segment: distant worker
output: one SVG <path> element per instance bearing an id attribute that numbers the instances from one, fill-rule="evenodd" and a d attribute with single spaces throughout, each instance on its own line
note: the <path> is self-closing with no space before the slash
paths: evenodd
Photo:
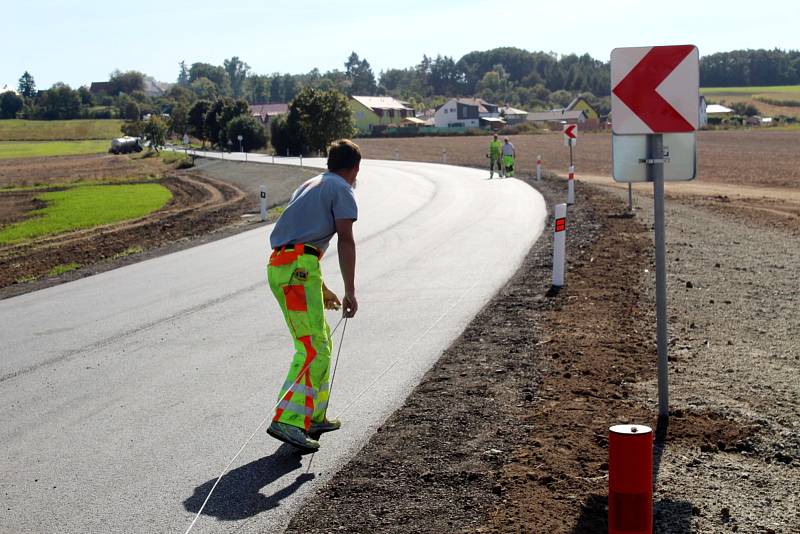
<path id="1" fill-rule="evenodd" d="M 353 235 L 353 224 L 359 216 L 354 191 L 360 166 L 361 154 L 359 147 L 350 140 L 338 140 L 330 145 L 327 163 L 328 171 L 305 182 L 295 191 L 269 237 L 272 250 L 268 268 L 269 285 L 280 307 L 294 342 L 295 351 L 286 380 L 282 387 L 276 412 L 267 433 L 276 439 L 295 446 L 304 454 L 319 450 L 318 436 L 323 433 L 338 430 L 341 426 L 340 420 L 327 420 L 331 346 L 330 329 L 324 317 L 324 309 L 337 310 L 343 305 L 343 317 L 352 318 L 358 309 L 354 281 L 356 250 Z M 338 234 L 338 257 L 345 290 L 342 302 L 323 282 L 320 267 L 320 260 L 334 234 Z"/>
<path id="2" fill-rule="evenodd" d="M 495 166 L 497 167 L 498 173 L 502 177 L 502 167 L 501 158 L 502 144 L 498 138 L 498 134 L 494 134 L 492 140 L 489 145 L 489 151 L 487 155 L 490 163 L 490 179 L 494 178 L 493 177 Z"/>
<path id="3" fill-rule="evenodd" d="M 515 157 L 515 150 L 514 145 L 510 142 L 508 137 L 505 137 L 502 149 L 503 165 L 504 176 L 509 177 L 514 177 Z"/>

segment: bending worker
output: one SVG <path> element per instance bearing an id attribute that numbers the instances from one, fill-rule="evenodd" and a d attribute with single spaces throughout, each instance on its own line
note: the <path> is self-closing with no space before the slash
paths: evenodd
<path id="1" fill-rule="evenodd" d="M 269 260 L 268 277 L 270 287 L 282 311 L 294 342 L 295 351 L 285 383 L 281 389 L 278 406 L 272 422 L 267 431 L 272 437 L 296 447 L 304 454 L 319 450 L 318 435 L 341 428 L 340 421 L 326 419 L 328 398 L 331 347 L 330 328 L 325 320 L 323 308 L 336 311 L 343 305 L 343 317 L 352 318 L 358 309 L 354 283 L 356 252 L 352 229 L 358 213 L 354 190 L 362 156 L 359 147 L 350 140 L 337 140 L 329 147 L 326 172 L 305 182 L 293 194 L 288 205 L 277 222 L 270 236 L 270 243 L 273 250 Z M 338 234 L 338 255 L 345 291 L 342 302 L 323 282 L 319 262 L 334 234 Z"/>
<path id="2" fill-rule="evenodd" d="M 497 134 L 493 134 L 493 141 L 490 141 L 488 155 L 490 163 L 490 179 L 494 178 L 493 177 L 495 166 L 497 167 L 498 173 L 502 177 L 502 169 L 501 156 L 502 144 L 499 140 Z"/>
<path id="3" fill-rule="evenodd" d="M 514 177 L 515 155 L 515 150 L 514 145 L 510 142 L 508 137 L 505 137 L 502 149 L 504 176 L 509 177 Z"/>

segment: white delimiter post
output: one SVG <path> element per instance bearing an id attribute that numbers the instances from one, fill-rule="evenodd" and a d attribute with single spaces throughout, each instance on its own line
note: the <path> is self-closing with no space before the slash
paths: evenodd
<path id="1" fill-rule="evenodd" d="M 443 148 L 442 153 L 442 163 L 445 164 L 447 163 L 447 149 L 445 148 Z"/>
<path id="2" fill-rule="evenodd" d="M 567 205 L 562 203 L 555 206 L 554 229 L 553 264 L 553 280 L 552 284 L 555 288 L 564 286 L 565 271 L 566 221 L 567 209 Z"/>
<path id="3" fill-rule="evenodd" d="M 537 155 L 536 170 L 536 179 L 537 181 L 541 181 L 541 155 L 539 155 L 538 157 Z"/>
<path id="4" fill-rule="evenodd" d="M 568 183 L 567 204 L 572 206 L 575 202 L 574 176 L 574 165 L 570 165 L 569 170 L 568 179 Z"/>
<path id="5" fill-rule="evenodd" d="M 267 220 L 267 190 L 266 185 L 261 185 L 260 190 L 260 214 L 262 222 Z"/>

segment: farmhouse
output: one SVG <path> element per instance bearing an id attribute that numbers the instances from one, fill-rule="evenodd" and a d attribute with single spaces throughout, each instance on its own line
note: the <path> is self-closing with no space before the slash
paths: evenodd
<path id="1" fill-rule="evenodd" d="M 526 121 L 528 117 L 528 112 L 523 110 L 518 109 L 508 106 L 500 108 L 500 114 L 505 120 L 509 125 L 521 123 Z"/>
<path id="2" fill-rule="evenodd" d="M 554 109 L 547 111 L 530 113 L 527 120 L 537 123 L 538 126 L 543 126 L 553 130 L 560 130 L 563 123 L 572 124 L 581 124 L 583 130 L 593 130 L 599 128 L 600 116 L 596 109 L 583 97 L 577 97 L 570 102 L 566 107 Z"/>
<path id="3" fill-rule="evenodd" d="M 455 127 L 466 128 L 477 128 L 506 123 L 500 117 L 499 107 L 478 98 L 452 98 L 436 110 L 434 117 L 434 123 L 437 128 L 451 128 Z"/>
<path id="4" fill-rule="evenodd" d="M 351 96 L 350 104 L 356 127 L 361 133 L 367 133 L 373 130 L 384 128 L 392 124 L 401 124 L 404 119 L 415 116 L 415 110 L 405 103 L 391 97 Z"/>
<path id="5" fill-rule="evenodd" d="M 284 103 L 266 103 L 264 104 L 252 104 L 249 106 L 251 115 L 259 120 L 264 124 L 268 124 L 272 118 L 288 114 L 288 104 Z"/>
<path id="6" fill-rule="evenodd" d="M 528 114 L 528 120 L 533 122 L 540 127 L 546 127 L 552 130 L 560 130 L 563 124 L 584 124 L 587 119 L 585 110 L 575 110 L 569 111 L 564 108 L 562 109 L 538 112 L 533 112 Z"/>

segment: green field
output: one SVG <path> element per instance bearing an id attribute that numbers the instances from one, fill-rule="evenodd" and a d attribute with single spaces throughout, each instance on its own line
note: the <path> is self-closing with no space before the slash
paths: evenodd
<path id="1" fill-rule="evenodd" d="M 743 95 L 766 94 L 794 94 L 800 98 L 800 85 L 795 85 L 791 86 L 763 86 L 741 87 L 728 87 L 706 88 L 701 88 L 700 91 L 703 94 L 730 94 Z"/>
<path id="2" fill-rule="evenodd" d="M 43 193 L 35 197 L 47 203 L 47 207 L 32 212 L 33 218 L 1 228 L 0 233 L 0 244 L 14 244 L 39 237 L 140 218 L 162 208 L 172 197 L 171 191 L 159 184 L 129 184 L 125 185 L 99 186 L 95 185 L 74 187 L 61 191 Z"/>
<path id="3" fill-rule="evenodd" d="M 107 152 L 111 142 L 107 140 L 86 140 L 84 141 L 38 141 L 34 142 L 14 141 L 0 141 L 0 159 L 44 157 L 49 156 L 81 155 Z"/>
<path id="4" fill-rule="evenodd" d="M 45 141 L 68 140 L 104 140 L 108 141 L 122 135 L 121 128 L 123 121 L 114 119 L 98 120 L 62 120 L 56 121 L 9 119 L 0 121 L 0 141 Z"/>

